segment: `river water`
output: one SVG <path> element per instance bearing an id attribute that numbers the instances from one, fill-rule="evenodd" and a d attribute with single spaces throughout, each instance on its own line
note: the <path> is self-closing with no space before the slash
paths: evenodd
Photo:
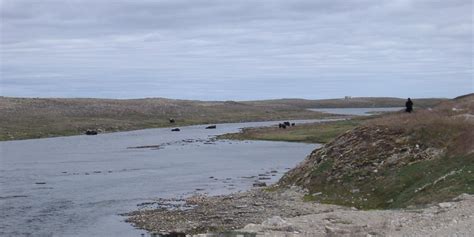
<path id="1" fill-rule="evenodd" d="M 272 183 L 278 180 L 285 171 L 300 162 L 319 145 L 313 144 L 293 143 L 281 142 L 208 140 L 216 135 L 237 131 L 243 127 L 269 126 L 275 122 L 259 122 L 253 123 L 218 124 L 216 129 L 207 129 L 203 126 L 182 127 L 180 132 L 171 132 L 169 128 L 102 134 L 95 136 L 77 136 L 0 142 L 0 236 L 140 236 L 147 232 L 131 227 L 120 214 L 138 209 L 138 204 L 160 198 L 184 197 L 197 193 L 222 194 L 249 189 L 257 178 L 250 178 L 264 173 L 276 175 L 266 182 Z M 137 149 L 129 147 L 161 145 L 159 149 L 153 147 Z M 296 121 L 297 124 L 311 121 Z"/>

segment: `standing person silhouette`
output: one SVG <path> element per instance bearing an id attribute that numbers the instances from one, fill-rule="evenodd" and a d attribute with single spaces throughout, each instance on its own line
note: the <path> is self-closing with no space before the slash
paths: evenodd
<path id="1" fill-rule="evenodd" d="M 405 104 L 406 108 L 406 109 L 405 111 L 409 113 L 411 113 L 413 110 L 413 103 L 409 97 Z"/>

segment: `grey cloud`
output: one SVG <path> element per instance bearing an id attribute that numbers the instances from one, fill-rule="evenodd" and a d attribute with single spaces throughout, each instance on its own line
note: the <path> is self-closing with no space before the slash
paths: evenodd
<path id="1" fill-rule="evenodd" d="M 179 88 L 190 85 L 216 92 L 193 93 L 200 99 L 212 99 L 220 93 L 236 99 L 240 98 L 309 96 L 330 97 L 346 94 L 344 85 L 369 84 L 377 91 L 361 88 L 362 95 L 390 94 L 394 84 L 400 87 L 413 81 L 422 81 L 433 94 L 428 94 L 412 89 L 408 93 L 430 96 L 452 96 L 473 91 L 472 78 L 472 2 L 468 0 L 443 1 L 439 0 L 402 0 L 384 1 L 376 0 L 268 1 L 217 1 L 209 0 L 131 1 L 120 0 L 54 1 L 1 0 L 1 13 L 2 87 L 2 94 L 14 95 L 21 91 L 18 87 L 34 80 L 28 91 L 33 95 L 45 95 L 43 87 L 33 87 L 44 78 L 46 84 L 50 75 L 64 75 L 64 81 L 77 89 L 60 94 L 67 96 L 114 95 L 113 89 L 101 94 L 105 89 L 127 84 L 148 85 L 141 93 L 139 87 L 129 97 L 152 96 L 153 91 L 173 97 L 192 96 L 179 94 Z M 255 83 L 262 87 L 274 88 L 262 94 L 253 89 Z M 279 86 L 291 80 L 297 81 L 291 89 Z M 81 83 L 88 77 L 87 94 Z M 448 80 L 457 80 L 451 87 L 444 87 Z M 175 86 L 162 87 L 172 79 Z M 325 90 L 314 95 L 309 89 Z M 246 91 L 245 96 L 236 91 Z M 438 88 L 450 88 L 444 92 Z M 127 96 L 121 93 L 116 96 Z"/>

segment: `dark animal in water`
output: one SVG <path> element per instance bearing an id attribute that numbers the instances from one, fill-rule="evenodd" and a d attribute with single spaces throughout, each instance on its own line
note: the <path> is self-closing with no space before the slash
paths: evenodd
<path id="1" fill-rule="evenodd" d="M 290 122 L 287 121 L 287 122 L 282 123 L 288 127 L 290 126 Z"/>
<path id="2" fill-rule="evenodd" d="M 216 125 L 209 125 L 211 126 L 207 126 L 206 129 L 216 129 Z"/>
<path id="3" fill-rule="evenodd" d="M 295 123 L 291 123 L 291 126 L 295 126 Z"/>
<path id="4" fill-rule="evenodd" d="M 180 129 L 178 128 L 174 128 L 172 129 L 171 130 L 171 131 L 176 132 L 180 131 Z"/>
<path id="5" fill-rule="evenodd" d="M 92 130 L 88 129 L 90 130 L 86 130 L 85 134 L 88 135 L 96 135 L 99 133 L 95 130 Z"/>
<path id="6" fill-rule="evenodd" d="M 286 128 L 287 126 L 283 123 L 284 124 L 280 123 L 279 124 L 279 128 L 287 129 Z"/>
<path id="7" fill-rule="evenodd" d="M 175 123 L 175 119 L 171 118 L 169 120 L 170 123 Z"/>

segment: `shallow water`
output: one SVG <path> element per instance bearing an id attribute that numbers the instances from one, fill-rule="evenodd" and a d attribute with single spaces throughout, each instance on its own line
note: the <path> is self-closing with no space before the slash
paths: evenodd
<path id="1" fill-rule="evenodd" d="M 181 132 L 172 132 L 167 128 L 105 134 L 94 136 L 79 136 L 0 142 L 0 236 L 141 236 L 147 232 L 131 227 L 119 214 L 139 209 L 138 204 L 152 201 L 157 198 L 185 197 L 195 193 L 224 194 L 250 188 L 257 178 L 250 178 L 263 173 L 270 173 L 268 183 L 276 182 L 288 168 L 293 167 L 318 145 L 312 144 L 254 141 L 207 141 L 212 137 L 219 134 L 238 131 L 239 128 L 253 126 L 267 126 L 275 122 L 261 122 L 259 123 L 219 124 L 216 129 L 209 130 L 202 126 L 181 127 Z M 156 145 L 161 145 L 160 149 L 129 149 L 129 147 Z M 276 175 L 271 177 L 271 170 L 277 171 Z M 311 121 L 296 121 L 297 124 Z"/>
<path id="2" fill-rule="evenodd" d="M 308 110 L 314 111 L 333 114 L 344 115 L 348 115 L 365 116 L 379 113 L 390 112 L 394 112 L 399 111 L 404 109 L 404 107 L 386 107 L 384 108 L 318 108 L 310 109 Z"/>

